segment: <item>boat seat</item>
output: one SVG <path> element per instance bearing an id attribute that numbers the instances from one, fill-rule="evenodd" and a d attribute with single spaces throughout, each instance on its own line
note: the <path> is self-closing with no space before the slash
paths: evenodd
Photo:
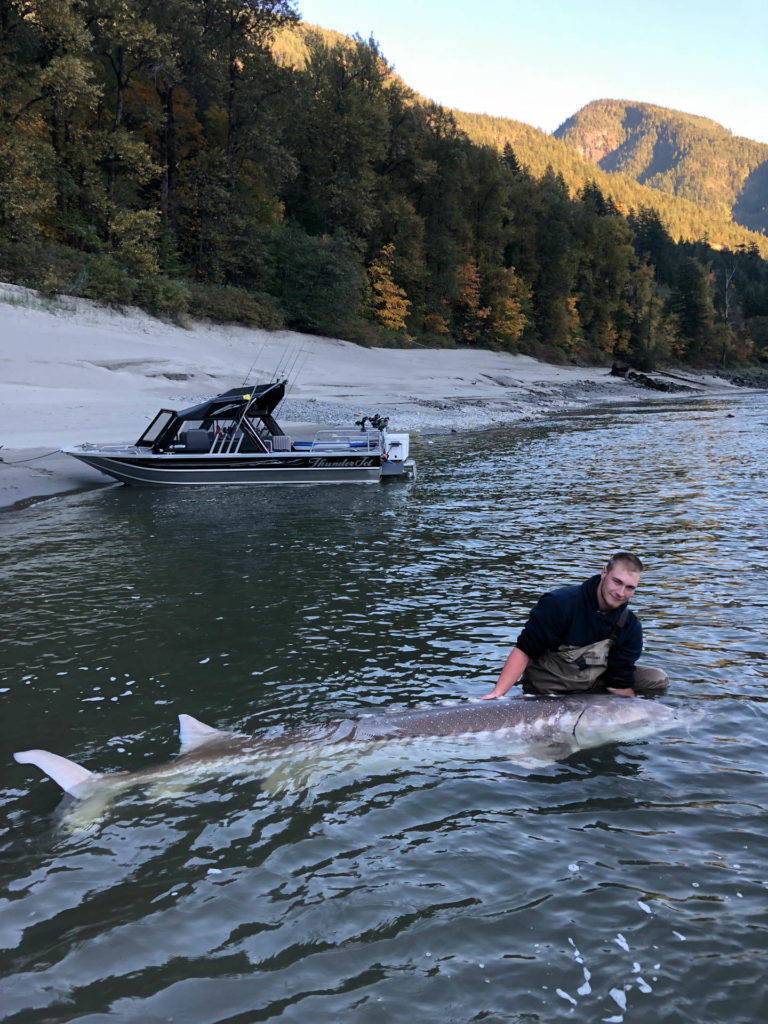
<path id="1" fill-rule="evenodd" d="M 201 429 L 189 429 L 181 435 L 186 452 L 205 453 L 209 451 L 211 446 L 211 440 L 207 430 Z"/>
<path id="2" fill-rule="evenodd" d="M 273 435 L 271 439 L 272 443 L 272 451 L 291 451 L 293 442 L 291 437 L 287 435 Z"/>

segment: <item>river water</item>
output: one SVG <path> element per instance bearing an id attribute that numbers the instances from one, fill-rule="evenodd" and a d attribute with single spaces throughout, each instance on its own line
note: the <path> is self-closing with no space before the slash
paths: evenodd
<path id="1" fill-rule="evenodd" d="M 0 849 L 0 1019 L 15 1024 L 182 1021 L 195 1024 L 346 1020 L 353 1024 L 584 1021 L 757 1022 L 768 1010 L 766 611 L 768 395 L 752 394 L 731 399 L 677 400 L 641 407 L 612 407 L 497 432 L 417 439 L 419 478 L 413 485 L 158 491 L 111 487 L 0 513 L 3 654 Z M 529 607 L 545 589 L 591 575 L 617 547 L 639 550 L 648 566 L 634 605 L 645 628 L 645 662 L 665 667 L 673 681 L 666 703 L 705 712 L 696 727 L 639 742 L 612 744 L 534 768 L 475 751 L 379 766 L 347 763 L 291 788 L 265 789 L 255 772 L 222 771 L 175 788 L 126 790 L 93 822 L 72 821 L 53 781 L 11 759 L 14 750 L 41 746 L 100 772 L 159 766 L 178 750 L 176 715 L 184 711 L 223 730 L 277 730 L 377 709 L 473 697 L 489 691 Z"/>

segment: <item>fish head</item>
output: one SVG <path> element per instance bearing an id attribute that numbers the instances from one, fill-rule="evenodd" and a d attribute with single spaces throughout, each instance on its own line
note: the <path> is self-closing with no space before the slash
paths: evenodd
<path id="1" fill-rule="evenodd" d="M 603 695 L 578 698 L 584 704 L 574 723 L 573 734 L 579 748 L 593 747 L 611 743 L 637 740 L 680 727 L 687 729 L 697 716 L 692 712 L 667 706 L 648 699 Z"/>

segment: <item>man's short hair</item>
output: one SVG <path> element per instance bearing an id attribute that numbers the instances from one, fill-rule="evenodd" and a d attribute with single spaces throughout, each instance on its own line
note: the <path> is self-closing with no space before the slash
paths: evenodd
<path id="1" fill-rule="evenodd" d="M 606 571 L 610 571 L 616 563 L 622 563 L 635 572 L 642 573 L 644 568 L 642 561 L 637 555 L 629 552 L 619 551 L 612 555 L 606 567 Z"/>

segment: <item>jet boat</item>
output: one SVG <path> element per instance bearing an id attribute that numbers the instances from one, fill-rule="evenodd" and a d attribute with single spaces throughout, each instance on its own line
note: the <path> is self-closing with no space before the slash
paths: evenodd
<path id="1" fill-rule="evenodd" d="M 244 484 L 372 482 L 413 479 L 417 468 L 409 453 L 409 434 L 388 432 L 388 420 L 367 416 L 352 427 L 319 430 L 312 440 L 297 440 L 286 434 L 272 415 L 286 394 L 286 380 L 261 385 L 235 388 L 181 411 L 161 409 L 134 445 L 100 445 L 86 443 L 62 448 L 63 452 L 128 485 L 240 485 Z"/>

